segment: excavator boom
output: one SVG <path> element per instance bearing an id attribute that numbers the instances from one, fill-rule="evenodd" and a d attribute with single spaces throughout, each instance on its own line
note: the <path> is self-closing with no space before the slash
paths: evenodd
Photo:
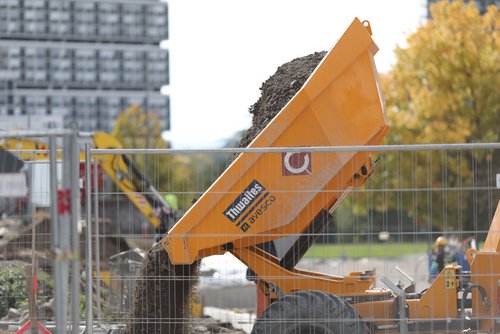
<path id="1" fill-rule="evenodd" d="M 97 155 L 99 165 L 114 182 L 123 193 L 130 199 L 151 225 L 161 233 L 165 233 L 173 223 L 174 218 L 168 205 L 155 188 L 126 155 L 116 154 Z M 22 160 L 44 160 L 48 159 L 48 152 L 43 152 L 49 149 L 48 144 L 35 140 L 27 138 L 5 138 L 0 145 L 8 150 L 19 150 L 24 151 L 17 154 Z M 107 149 L 119 149 L 123 148 L 120 142 L 112 136 L 103 132 L 97 131 L 92 134 L 92 139 L 94 148 Z M 80 152 L 80 162 L 85 160 L 84 151 Z M 170 220 L 161 217 L 171 214 Z M 59 152 L 57 158 L 61 158 Z"/>

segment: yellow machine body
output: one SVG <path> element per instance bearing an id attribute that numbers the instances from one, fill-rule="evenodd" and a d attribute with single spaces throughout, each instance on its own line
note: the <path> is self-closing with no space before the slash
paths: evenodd
<path id="1" fill-rule="evenodd" d="M 160 227 L 161 223 L 156 211 L 143 194 L 144 189 L 139 189 L 132 181 L 133 177 L 131 171 L 120 154 L 108 154 L 104 155 L 96 155 L 99 165 L 114 182 L 118 187 L 134 204 L 137 208 L 154 228 Z M 7 150 L 20 150 L 25 151 L 17 154 L 21 159 L 26 161 L 35 160 L 46 160 L 50 158 L 48 152 L 39 153 L 35 151 L 44 151 L 49 149 L 49 145 L 39 141 L 27 138 L 5 138 L 0 145 Z M 98 131 L 93 133 L 92 138 L 94 148 L 103 149 L 119 149 L 123 148 L 120 142 L 112 136 L 103 132 Z M 80 152 L 80 161 L 84 161 L 85 157 L 84 152 Z M 57 159 L 61 158 L 60 153 L 57 153 Z"/>
<path id="2" fill-rule="evenodd" d="M 106 173 L 120 189 L 133 203 L 154 228 L 159 228 L 161 224 L 158 214 L 153 207 L 145 197 L 143 193 L 141 193 L 148 189 L 138 189 L 136 185 L 132 182 L 133 176 L 129 166 L 128 167 L 123 158 L 120 154 L 107 154 L 97 156 L 99 164 Z M 92 137 L 95 148 L 104 149 L 119 149 L 123 148 L 120 142 L 112 136 L 103 132 L 95 132 Z"/>
<path id="3" fill-rule="evenodd" d="M 321 210 L 331 208 L 340 197 L 353 186 L 363 183 L 371 172 L 371 152 L 306 152 L 242 153 L 201 197 L 169 232 L 162 242 L 173 264 L 188 264 L 203 256 L 224 253 L 226 244 L 231 244 L 235 251 L 284 236 L 300 234 Z M 301 89 L 256 138 L 248 147 L 253 148 L 327 146 L 378 145 L 387 131 L 387 122 L 373 57 L 378 49 L 371 38 L 368 24 L 355 19 L 346 32 L 328 53 Z M 292 159 L 297 159 L 294 165 L 290 163 Z"/>
<path id="4" fill-rule="evenodd" d="M 274 298 L 302 290 L 320 290 L 347 298 L 366 322 L 373 323 L 376 332 L 399 333 L 403 321 L 411 332 L 430 333 L 438 331 L 455 332 L 450 326 L 460 327 L 463 317 L 459 318 L 459 307 L 460 267 L 453 265 L 445 267 L 428 289 L 420 294 L 409 294 L 404 306 L 406 316 L 397 311 L 399 300 L 390 289 L 372 289 L 375 278 L 371 272 L 357 272 L 341 277 L 284 267 L 279 259 L 256 247 L 260 243 L 292 235 L 302 235 L 313 224 L 313 220 L 322 212 L 333 210 L 351 188 L 362 185 L 372 172 L 372 151 L 308 151 L 307 147 L 328 147 L 379 145 L 388 129 L 378 77 L 373 58 L 378 49 L 372 39 L 369 24 L 355 19 L 337 43 L 327 54 L 301 89 L 254 140 L 248 148 L 284 148 L 283 152 L 245 152 L 241 154 L 166 235 L 161 242 L 173 264 L 189 264 L 204 257 L 229 251 L 249 267 L 258 277 L 257 283 L 264 293 Z M 500 276 L 500 215 L 498 209 L 484 249 L 470 256 L 472 284 L 484 285 L 490 304 L 497 299 Z M 493 319 L 499 315 L 498 305 L 482 305 L 483 296 L 472 287 L 473 320 L 478 324 L 475 329 L 490 330 L 495 326 Z"/>
<path id="5" fill-rule="evenodd" d="M 479 252 L 471 248 L 467 253 L 467 258 L 471 268 L 471 284 L 483 287 L 489 299 L 489 305 L 484 305 L 482 293 L 476 289 L 472 290 L 473 319 L 482 319 L 480 330 L 485 331 L 489 330 L 495 327 L 497 331 L 494 333 L 500 333 L 500 201 L 494 216 L 485 242 L 483 247 Z"/>

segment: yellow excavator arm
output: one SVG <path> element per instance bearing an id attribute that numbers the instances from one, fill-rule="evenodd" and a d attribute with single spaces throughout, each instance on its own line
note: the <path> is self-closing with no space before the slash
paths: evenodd
<path id="1" fill-rule="evenodd" d="M 158 232 L 165 233 L 173 223 L 174 219 L 170 207 L 154 187 L 126 155 L 118 154 L 107 154 L 105 155 L 96 155 L 99 165 L 114 182 L 123 193 L 129 198 L 148 221 Z M 5 138 L 0 145 L 2 147 L 7 150 L 19 150 L 26 151 L 18 153 L 19 158 L 26 161 L 35 160 L 44 160 L 48 159 L 48 152 L 36 152 L 50 149 L 48 144 L 28 138 Z M 121 143 L 115 138 L 103 132 L 94 132 L 92 138 L 94 148 L 107 149 L 118 149 L 122 148 Z M 85 160 L 84 152 L 80 152 L 80 162 Z M 59 159 L 61 153 L 57 153 Z"/>
<path id="2" fill-rule="evenodd" d="M 167 210 L 163 214 L 171 213 L 168 205 L 146 178 L 137 168 L 127 156 L 122 154 L 107 154 L 98 156 L 98 163 L 106 173 L 115 183 L 129 198 L 155 229 L 159 229 L 163 226 L 160 218 L 161 214 L 160 210 Z M 119 149 L 123 148 L 120 142 L 115 138 L 103 132 L 95 132 L 92 137 L 95 148 L 104 149 Z M 164 227 L 162 233 L 168 231 Z"/>

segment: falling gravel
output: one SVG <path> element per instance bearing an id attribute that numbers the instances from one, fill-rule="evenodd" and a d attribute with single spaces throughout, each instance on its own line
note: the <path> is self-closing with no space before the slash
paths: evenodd
<path id="1" fill-rule="evenodd" d="M 134 294 L 134 302 L 131 320 L 128 327 L 129 333 L 139 334 L 154 333 L 177 333 L 181 334 L 188 333 L 188 324 L 190 320 L 189 306 L 193 290 L 198 280 L 199 261 L 189 265 L 173 265 L 170 261 L 167 252 L 157 243 L 147 253 L 143 262 L 142 272 L 136 283 Z"/>
<path id="2" fill-rule="evenodd" d="M 192 332 L 192 324 L 188 326 L 190 319 L 190 302 L 193 290 L 198 280 L 197 275 L 199 267 L 199 262 L 189 265 L 173 265 L 162 247 L 158 244 L 149 250 L 144 260 L 142 274 L 137 280 L 134 295 L 134 304 L 128 330 L 130 334 L 161 333 L 171 333 L 182 334 Z M 252 126 L 247 130 L 240 142 L 239 147 L 246 147 L 265 127 L 298 91 L 327 52 L 317 52 L 310 55 L 293 60 L 280 66 L 274 74 L 263 83 L 260 89 L 261 95 L 257 102 L 248 109 L 253 118 Z"/>

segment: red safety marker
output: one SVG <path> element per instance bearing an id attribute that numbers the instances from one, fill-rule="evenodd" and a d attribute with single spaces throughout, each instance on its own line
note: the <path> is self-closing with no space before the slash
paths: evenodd
<path id="1" fill-rule="evenodd" d="M 31 321 L 29 319 L 25 324 L 16 331 L 16 334 L 20 334 L 30 330 L 31 325 Z M 36 323 L 36 325 L 40 331 L 44 334 L 52 334 L 49 330 L 42 325 L 38 320 Z"/>
<path id="2" fill-rule="evenodd" d="M 31 321 L 29 320 L 15 332 L 17 333 L 15 334 L 20 334 L 25 332 L 31 329 Z M 49 330 L 42 325 L 39 321 L 36 321 L 36 325 L 40 331 L 44 334 L 52 334 Z M 33 279 L 33 285 L 34 289 L 35 299 L 36 301 L 38 286 L 38 281 L 36 275 L 35 275 Z"/>
<path id="3" fill-rule="evenodd" d="M 70 189 L 65 189 L 61 190 L 58 190 L 58 211 L 59 215 L 62 215 L 66 213 L 70 213 L 71 211 L 71 193 Z"/>

